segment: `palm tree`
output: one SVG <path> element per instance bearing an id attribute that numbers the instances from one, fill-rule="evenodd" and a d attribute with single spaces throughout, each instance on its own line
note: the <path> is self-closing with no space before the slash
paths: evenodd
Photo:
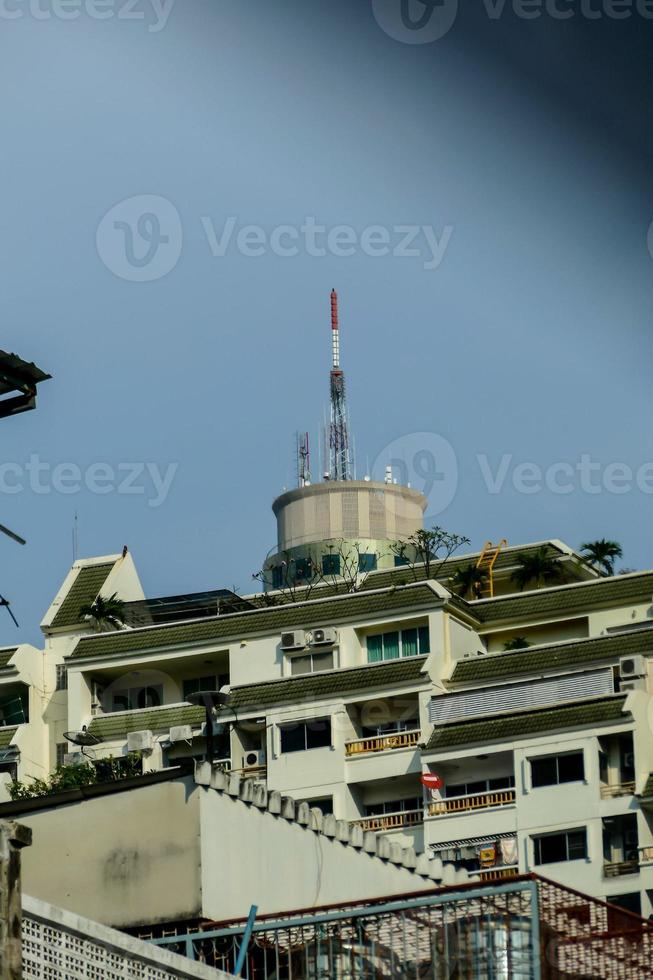
<path id="1" fill-rule="evenodd" d="M 520 567 L 512 573 L 511 579 L 522 591 L 527 585 L 532 584 L 537 588 L 559 583 L 563 576 L 562 569 L 558 559 L 549 555 L 547 547 L 543 546 L 532 553 L 521 553 L 517 557 Z"/>
<path id="2" fill-rule="evenodd" d="M 460 597 L 478 599 L 482 597 L 483 590 L 487 582 L 488 576 L 486 571 L 469 562 L 466 566 L 458 569 L 450 581 L 453 588 Z"/>
<path id="3" fill-rule="evenodd" d="M 113 628 L 120 629 L 124 624 L 125 619 L 124 602 L 117 598 L 117 593 L 113 593 L 109 598 L 99 595 L 92 603 L 83 605 L 79 610 L 80 617 L 92 623 L 95 630 L 101 631 Z"/>
<path id="4" fill-rule="evenodd" d="M 505 643 L 503 647 L 504 651 L 510 651 L 524 649 L 528 648 L 530 645 L 529 641 L 524 636 L 515 636 Z"/>
<path id="5" fill-rule="evenodd" d="M 598 540 L 581 544 L 581 553 L 584 559 L 593 566 L 596 566 L 608 576 L 613 576 L 615 560 L 623 557 L 623 551 L 621 546 L 618 542 L 603 538 Z"/>

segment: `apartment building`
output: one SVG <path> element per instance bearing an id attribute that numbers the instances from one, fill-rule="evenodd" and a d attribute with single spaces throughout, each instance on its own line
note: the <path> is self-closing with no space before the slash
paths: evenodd
<path id="1" fill-rule="evenodd" d="M 279 605 L 265 605 L 261 596 L 237 597 L 226 591 L 146 601 L 130 556 L 76 563 L 44 620 L 45 652 L 25 650 L 22 659 L 42 663 L 39 677 L 11 665 L 11 680 L 44 692 L 26 717 L 0 729 L 19 779 L 52 770 L 57 761 L 83 758 L 63 734 L 86 730 L 98 744 L 83 750 L 94 759 L 140 751 L 145 771 L 163 769 L 189 756 L 202 761 L 207 751 L 205 707 L 190 703 L 197 691 L 220 691 L 229 696 L 212 722 L 214 764 L 399 844 L 452 863 L 482 881 L 532 871 L 649 915 L 653 897 L 653 707 L 653 571 L 601 578 L 562 542 L 544 543 L 564 570 L 564 584 L 518 592 L 510 580 L 519 556 L 543 544 L 503 549 L 495 566 L 494 597 L 467 601 L 453 593 L 451 575 L 479 555 L 459 557 L 438 569 L 438 580 L 424 578 L 420 565 L 380 570 L 366 576 L 359 591 L 340 593 L 321 585 L 306 598 L 278 594 Z M 96 633 L 79 615 L 80 605 L 115 592 L 126 597 L 125 628 Z M 522 648 L 503 650 L 517 636 Z"/>

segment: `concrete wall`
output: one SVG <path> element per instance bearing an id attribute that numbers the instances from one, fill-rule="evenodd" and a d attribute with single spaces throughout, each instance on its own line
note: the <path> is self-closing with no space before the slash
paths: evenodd
<path id="1" fill-rule="evenodd" d="M 180 779 L 31 812 L 21 816 L 21 822 L 33 830 L 34 847 L 24 853 L 23 878 L 26 893 L 108 925 L 116 927 L 195 917 L 201 914 L 199 820 L 198 796 L 191 779 Z"/>

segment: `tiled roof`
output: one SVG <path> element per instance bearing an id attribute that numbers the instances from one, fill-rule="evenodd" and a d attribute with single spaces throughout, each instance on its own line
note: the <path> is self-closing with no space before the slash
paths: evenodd
<path id="1" fill-rule="evenodd" d="M 11 743 L 13 737 L 17 731 L 17 726 L 12 727 L 0 727 L 0 749 L 8 748 Z"/>
<path id="2" fill-rule="evenodd" d="M 80 608 L 85 605 L 93 602 L 99 594 L 115 562 L 109 562 L 100 564 L 81 567 L 61 605 L 56 613 L 51 625 L 58 628 L 75 626 L 81 623 Z"/>
<path id="3" fill-rule="evenodd" d="M 371 573 L 365 581 L 362 589 L 377 589 L 399 584 L 399 579 L 404 584 L 424 580 L 426 576 L 424 565 L 417 564 L 412 568 L 408 566 L 401 566 Z M 551 542 L 539 544 L 504 549 L 500 552 L 493 569 L 495 575 L 506 569 L 518 566 L 518 556 L 523 554 L 530 555 L 544 548 L 548 557 L 565 559 L 569 557 L 567 552 L 561 550 Z M 457 571 L 475 562 L 481 553 L 474 553 L 450 558 L 442 565 L 437 573 L 437 580 L 447 587 L 447 580 L 455 575 Z M 436 571 L 439 563 L 435 562 Z"/>
<path id="4" fill-rule="evenodd" d="M 230 705 L 238 711 L 247 708 L 258 711 L 277 704 L 290 702 L 296 704 L 367 689 L 387 688 L 413 682 L 429 682 L 429 677 L 421 672 L 426 657 L 411 657 L 388 662 L 289 678 L 232 688 Z"/>
<path id="5" fill-rule="evenodd" d="M 458 661 L 451 678 L 454 684 L 503 679 L 522 674 L 536 673 L 574 667 L 583 667 L 596 661 L 617 659 L 622 656 L 653 653 L 653 621 L 650 628 L 633 630 L 628 632 L 597 636 L 586 639 L 542 646 L 486 656 L 480 656 Z"/>
<path id="6" fill-rule="evenodd" d="M 482 743 L 536 736 L 549 731 L 572 729 L 578 727 L 593 726 L 630 720 L 630 716 L 622 715 L 625 697 L 610 696 L 591 701 L 577 702 L 563 707 L 549 708 L 454 723 L 435 728 L 424 750 L 429 751 L 449 749 Z"/>
<path id="7" fill-rule="evenodd" d="M 292 629 L 336 624 L 354 618 L 361 620 L 383 613 L 425 611 L 438 605 L 440 601 L 428 585 L 396 589 L 380 593 L 357 593 L 324 601 L 289 605 L 189 622 L 139 630 L 128 630 L 81 638 L 71 653 L 71 658 L 114 656 L 175 646 L 233 639 L 268 631 L 272 633 Z"/>
<path id="8" fill-rule="evenodd" d="M 12 656 L 16 653 L 17 647 L 13 647 L 0 650 L 0 669 L 7 667 Z"/>
<path id="9" fill-rule="evenodd" d="M 513 621 L 525 619 L 543 619 L 564 616 L 581 615 L 590 609 L 650 601 L 653 595 L 653 571 L 596 579 L 573 585 L 534 591 L 470 603 L 472 613 L 483 623 L 493 624 L 500 621 Z"/>
<path id="10" fill-rule="evenodd" d="M 172 726 L 185 725 L 199 725 L 204 722 L 206 716 L 204 707 L 187 705 L 176 705 L 174 706 L 136 711 L 118 712 L 95 717 L 88 729 L 90 733 L 104 740 L 125 736 L 130 732 L 147 730 L 158 731 L 168 731 Z"/>

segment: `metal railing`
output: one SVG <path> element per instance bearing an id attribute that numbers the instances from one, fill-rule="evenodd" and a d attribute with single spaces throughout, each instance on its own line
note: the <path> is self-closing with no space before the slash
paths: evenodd
<path id="1" fill-rule="evenodd" d="M 473 811 L 481 809 L 511 805 L 515 803 L 515 789 L 509 789 L 500 791 L 446 798 L 430 803 L 428 807 L 428 816 L 436 817 L 454 813 Z"/>
<path id="2" fill-rule="evenodd" d="M 619 877 L 625 875 L 635 874 L 639 872 L 639 860 L 628 860 L 630 861 L 610 862 L 604 863 L 603 873 L 605 878 Z"/>
<path id="3" fill-rule="evenodd" d="M 421 734 L 420 730 L 413 730 L 349 741 L 345 743 L 345 753 L 346 757 L 358 756 L 364 754 L 389 750 L 414 747 L 419 743 Z"/>
<path id="4" fill-rule="evenodd" d="M 612 785 L 602 785 L 600 789 L 601 797 L 603 799 L 607 799 L 629 795 L 634 795 L 636 786 L 635 781 L 630 781 Z"/>
<path id="5" fill-rule="evenodd" d="M 350 826 L 359 826 L 366 831 L 379 831 L 397 829 L 404 827 L 417 825 L 422 823 L 424 818 L 423 810 L 414 810 L 398 811 L 394 813 L 383 814 L 371 816 L 361 820 L 350 821 Z"/>
<path id="6" fill-rule="evenodd" d="M 472 873 L 472 877 L 477 877 L 482 881 L 502 879 L 506 879 L 516 877 L 519 873 L 518 865 L 512 866 L 499 866 L 487 869 L 483 869 Z"/>

